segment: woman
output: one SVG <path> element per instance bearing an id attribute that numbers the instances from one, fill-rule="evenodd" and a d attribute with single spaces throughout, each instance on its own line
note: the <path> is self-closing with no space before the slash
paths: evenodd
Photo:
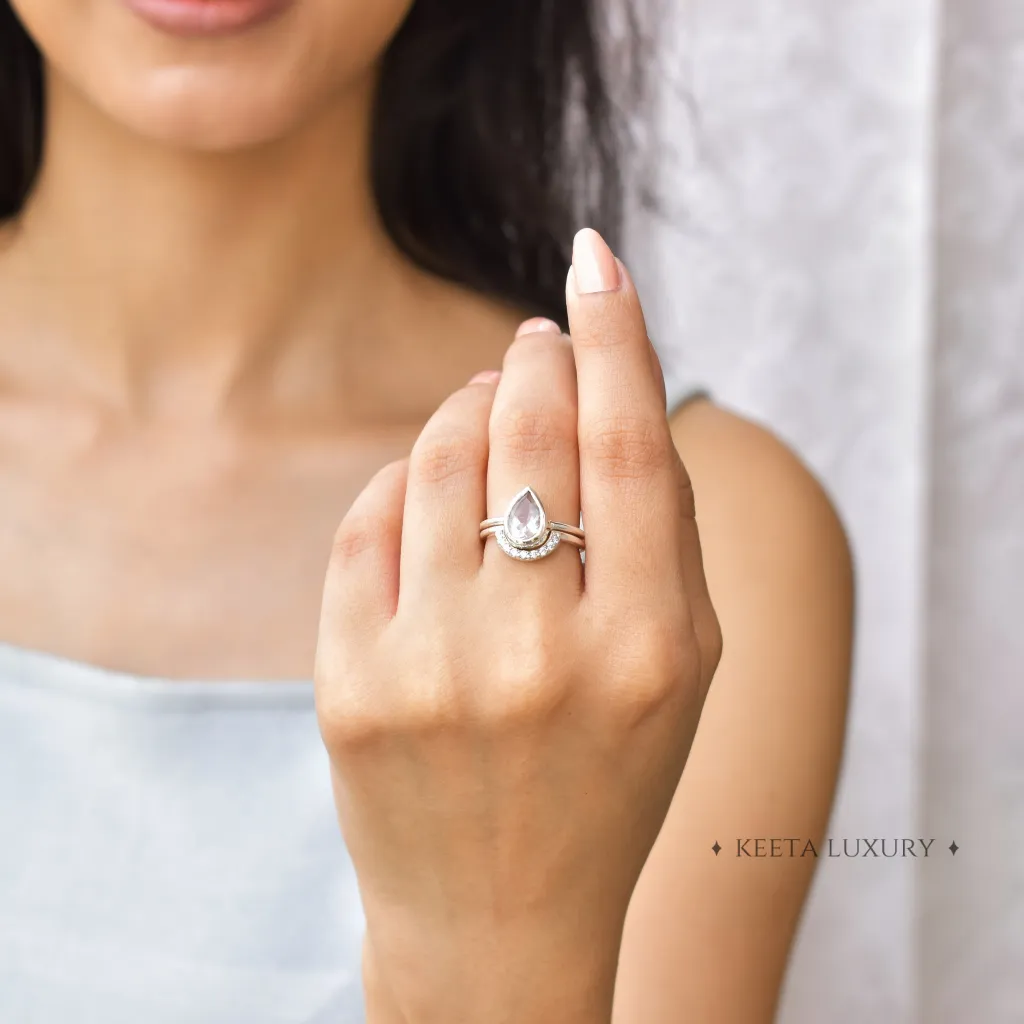
<path id="1" fill-rule="evenodd" d="M 850 658 L 852 572 L 844 533 L 821 487 L 777 439 L 688 388 L 666 390 L 629 273 L 588 221 L 614 234 L 617 195 L 611 114 L 586 0 L 495 5 L 457 0 L 19 0 L 0 10 L 0 626 L 0 1017 L 9 1022 L 430 1022 L 769 1022 L 815 861 L 802 844 L 824 833 L 840 760 Z M 796 855 L 762 857 L 776 838 L 797 839 Z"/>

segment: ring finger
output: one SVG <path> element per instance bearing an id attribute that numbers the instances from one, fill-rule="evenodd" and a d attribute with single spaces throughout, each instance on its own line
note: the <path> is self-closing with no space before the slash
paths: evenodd
<path id="1" fill-rule="evenodd" d="M 578 524 L 580 511 L 576 373 L 572 343 L 552 321 L 527 321 L 506 352 L 489 422 L 489 457 L 487 479 L 488 517 L 504 517 L 513 499 L 528 486 L 535 492 L 549 521 Z M 562 538 L 554 552 L 530 561 L 530 575 L 547 586 L 565 587 L 579 593 L 583 578 L 578 548 Z M 505 572 L 519 569 L 494 538 L 487 539 L 484 564 L 500 565 Z M 522 527 L 529 532 L 529 499 L 520 506 Z M 576 571 L 567 571 L 567 561 Z"/>

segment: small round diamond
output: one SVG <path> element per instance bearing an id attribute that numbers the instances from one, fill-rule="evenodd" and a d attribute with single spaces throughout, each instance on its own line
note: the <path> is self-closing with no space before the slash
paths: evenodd
<path id="1" fill-rule="evenodd" d="M 561 537 L 559 533 L 552 531 L 545 542 L 539 547 L 532 549 L 521 549 L 512 545 L 505 533 L 504 528 L 498 528 L 495 532 L 495 537 L 502 550 L 509 556 L 519 560 L 531 560 L 544 557 L 554 551 L 560 541 Z"/>

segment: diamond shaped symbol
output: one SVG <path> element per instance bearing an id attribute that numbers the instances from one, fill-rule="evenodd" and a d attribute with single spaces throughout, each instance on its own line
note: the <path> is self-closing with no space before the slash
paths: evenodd
<path id="1" fill-rule="evenodd" d="M 956 853 L 959 848 L 954 839 L 949 848 L 954 857 Z"/>
<path id="2" fill-rule="evenodd" d="M 712 847 L 712 849 L 717 857 L 719 853 L 722 848 L 716 840 L 715 844 Z"/>

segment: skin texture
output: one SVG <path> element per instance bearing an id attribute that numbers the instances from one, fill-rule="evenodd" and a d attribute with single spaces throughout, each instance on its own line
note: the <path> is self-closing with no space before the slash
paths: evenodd
<path id="1" fill-rule="evenodd" d="M 17 8 L 49 60 L 47 164 L 25 214 L 0 233 L 0 640 L 128 671 L 185 678 L 308 678 L 323 610 L 318 678 L 345 832 L 359 864 L 360 847 L 390 854 L 390 873 L 360 873 L 375 913 L 364 964 L 372 1021 L 497 1020 L 528 992 L 538 1019 L 606 1020 L 614 981 L 614 1024 L 769 1022 L 814 861 L 735 857 L 737 836 L 821 838 L 840 760 L 850 658 L 853 587 L 848 544 L 830 502 L 804 466 L 769 432 L 703 400 L 656 427 L 661 383 L 636 304 L 621 319 L 574 310 L 572 343 L 535 331 L 510 344 L 528 310 L 509 309 L 418 272 L 393 249 L 377 223 L 366 178 L 364 137 L 374 60 L 407 6 L 302 0 L 285 18 L 239 38 L 199 44 L 164 38 L 105 0 L 19 0 Z M 604 578 L 588 618 L 569 548 L 534 566 L 515 565 L 449 515 L 444 546 L 472 543 L 486 587 L 459 605 L 462 635 L 409 628 L 388 670 L 390 704 L 365 704 L 362 715 L 340 715 L 370 678 L 332 666 L 331 645 L 370 649 L 351 617 L 331 612 L 331 581 L 346 560 L 380 557 L 337 525 L 374 499 L 394 517 L 415 514 L 415 536 L 429 536 L 424 506 L 404 508 L 408 471 L 378 470 L 458 437 L 487 441 L 500 423 L 503 451 L 524 459 L 554 518 L 573 518 L 571 409 L 593 424 L 644 424 L 642 431 L 596 431 L 602 452 L 648 456 L 617 463 L 625 490 L 639 487 L 636 465 L 692 482 L 696 519 L 682 487 L 637 505 L 628 527 L 690 524 L 690 542 L 665 536 L 625 558 L 599 539 L 617 519 L 588 518 L 593 572 Z M 389 771 L 374 772 L 367 736 L 408 734 L 409 706 L 396 701 L 405 665 L 432 639 L 433 678 L 473 689 L 475 722 L 507 723 L 524 693 L 535 698 L 514 743 L 559 769 L 559 846 L 528 776 L 496 775 L 504 803 L 436 782 L 437 799 L 505 823 L 501 856 L 475 832 L 449 831 L 432 864 L 453 853 L 465 869 L 448 903 L 430 903 L 421 885 L 427 862 L 371 818 L 416 802 Z M 501 633 L 478 600 L 512 578 L 531 642 L 516 647 L 515 671 L 496 679 L 486 653 Z M 452 603 L 461 586 L 438 580 L 446 559 L 411 561 L 408 620 L 433 622 L 439 594 Z M 481 895 L 507 877 L 531 881 L 534 913 L 481 915 Z M 493 514 L 522 477 L 510 455 L 481 481 L 479 505 Z M 392 570 L 361 578 L 361 608 L 398 595 Z M 585 367 L 617 357 L 630 369 L 631 389 L 611 389 Z M 553 587 L 560 598 L 554 652 L 536 624 Z M 538 720 L 552 693 L 573 693 L 578 715 Z M 451 498 L 451 459 L 433 457 L 426 475 Z M 398 917 L 386 894 L 407 885 L 416 914 Z M 463 384 L 475 371 L 505 365 L 502 383 Z M 594 735 L 605 737 L 619 772 L 595 755 Z M 719 632 L 725 645 L 698 721 Z M 434 766 L 468 748 L 434 745 Z M 443 1002 L 477 978 L 462 1007 Z M 528 848 L 511 822 L 536 831 Z M 619 828 L 628 808 L 643 827 Z"/>

